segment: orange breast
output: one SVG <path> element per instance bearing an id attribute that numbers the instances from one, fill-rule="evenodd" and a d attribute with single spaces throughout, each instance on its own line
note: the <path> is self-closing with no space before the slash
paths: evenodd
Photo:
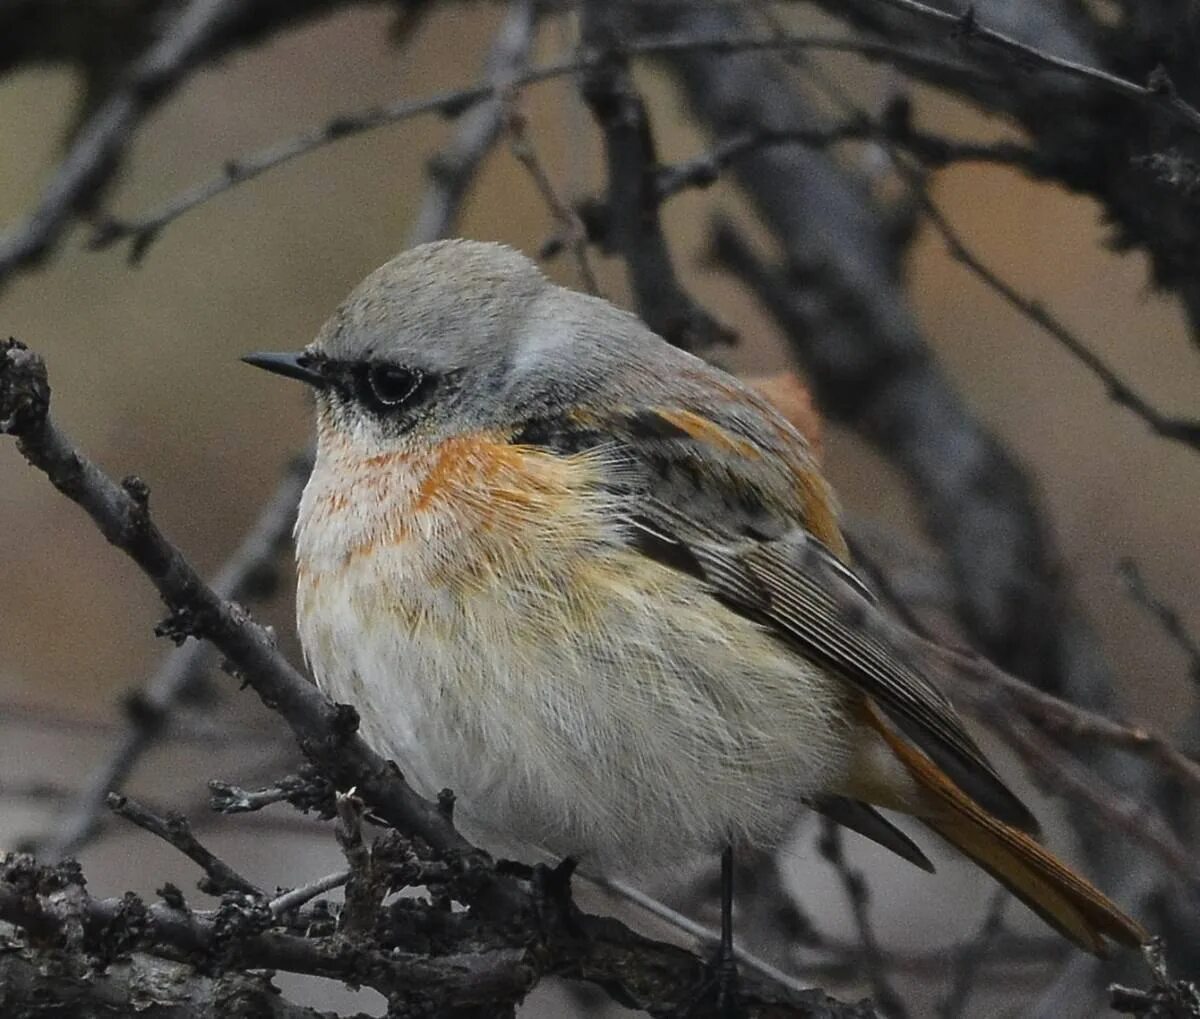
<path id="1" fill-rule="evenodd" d="M 320 533 L 339 550 L 318 565 L 311 541 L 300 541 L 300 565 L 310 583 L 334 566 L 410 543 L 415 566 L 423 562 L 444 581 L 448 571 L 474 574 L 496 566 L 500 558 L 545 556 L 595 538 L 605 523 L 597 487 L 597 461 L 586 455 L 563 457 L 528 446 L 511 445 L 501 434 L 478 432 L 449 439 L 433 447 L 417 447 L 374 456 L 354 456 L 347 443 L 327 445 L 314 473 L 311 494 L 302 510 L 300 531 L 310 536 Z"/>

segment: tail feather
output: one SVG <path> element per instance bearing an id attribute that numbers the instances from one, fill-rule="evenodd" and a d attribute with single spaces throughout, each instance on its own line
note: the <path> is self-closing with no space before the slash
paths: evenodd
<path id="1" fill-rule="evenodd" d="M 922 822 L 982 867 L 1061 934 L 1085 950 L 1100 956 L 1107 954 L 1104 937 L 1135 948 L 1149 939 L 1146 931 L 1102 893 L 1023 832 L 998 820 L 962 792 L 931 760 L 893 731 L 874 709 L 871 720 L 924 792 L 929 807 L 918 816 Z"/>

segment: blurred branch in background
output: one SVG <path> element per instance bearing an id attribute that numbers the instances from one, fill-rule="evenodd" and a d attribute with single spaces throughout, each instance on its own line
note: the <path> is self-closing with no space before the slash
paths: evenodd
<path id="1" fill-rule="evenodd" d="M 76 67 L 85 86 L 63 156 L 31 213 L 0 235 L 0 285 L 59 251 L 74 225 L 88 224 L 92 249 L 127 240 L 135 262 L 169 223 L 244 182 L 342 139 L 432 113 L 458 119 L 450 140 L 428 162 L 428 183 L 406 243 L 451 235 L 485 157 L 505 137 L 555 220 L 544 255 L 570 250 L 588 289 L 599 290 L 592 251 L 620 255 L 636 310 L 671 341 L 704 354 L 734 336 L 692 293 L 664 202 L 724 179 L 738 184 L 776 250 L 765 257 L 741 224 L 715 220 L 713 260 L 728 275 L 746 283 L 779 324 L 825 415 L 862 435 L 905 479 L 943 562 L 917 585 L 982 657 L 927 646 L 922 653 L 955 698 L 1010 744 L 1038 781 L 1070 804 L 1070 821 L 1097 876 L 1159 932 L 1177 972 L 1200 974 L 1200 861 L 1196 848 L 1200 742 L 1200 650 L 1181 619 L 1126 568 L 1130 590 L 1189 658 L 1188 710 L 1175 737 L 1117 721 L 1119 691 L 1094 629 L 1079 608 L 1033 478 L 938 365 L 913 310 L 904 270 L 911 240 L 923 224 L 941 233 L 956 259 L 1057 342 L 1159 436 L 1200 448 L 1198 419 L 1162 412 L 1048 309 L 1009 284 L 967 245 L 927 188 L 929 176 L 950 166 L 997 165 L 1097 200 L 1112 224 L 1112 246 L 1147 252 L 1156 284 L 1178 296 L 1200 338 L 1200 63 L 1200 23 L 1185 3 L 1084 5 L 1067 0 L 928 4 L 915 0 L 815 0 L 845 32 L 789 32 L 780 18 L 809 4 L 692 2 L 506 4 L 478 82 L 350 113 L 249 156 L 224 153 L 222 172 L 143 215 L 122 220 L 102 210 L 146 118 L 203 67 L 340 8 L 385 7 L 394 41 L 414 46 L 424 13 L 441 6 L 460 18 L 485 17 L 489 5 L 413 0 L 141 0 L 99 5 L 13 0 L 0 6 L 0 73 L 48 62 Z M 249 1014 L 310 1016 L 246 967 L 273 967 L 376 987 L 394 1011 L 435 1000 L 447 1015 L 508 1015 L 533 984 L 551 973 L 591 983 L 619 1002 L 671 1013 L 704 971 L 699 958 L 575 909 L 562 872 L 497 869 L 353 737 L 352 717 L 321 701 L 233 602 L 267 593 L 263 581 L 285 544 L 307 460 L 290 468 L 199 607 L 169 619 L 169 635 L 207 634 L 299 732 L 310 771 L 258 792 L 217 785 L 220 811 L 253 810 L 282 801 L 332 817 L 349 868 L 270 898 L 164 813 L 119 799 L 116 808 L 200 861 L 225 896 L 216 910 L 198 910 L 167 886 L 158 902 L 92 898 L 75 868 L 7 857 L 0 880 L 0 916 L 29 937 L 0 961 L 0 1003 L 46 995 L 71 1007 L 120 997 L 151 976 L 188 989 L 190 1014 L 207 1015 L 233 999 Z M 871 1010 L 796 991 L 796 974 L 868 984 L 883 1014 L 904 1015 L 903 973 L 950 973 L 941 1015 L 967 1015 L 978 992 L 1022 963 L 1056 967 L 1056 979 L 1031 994 L 1031 1015 L 1095 1015 L 1103 984 L 1120 977 L 1112 1005 L 1131 1015 L 1200 1016 L 1194 992 L 1152 955 L 1149 979 L 1133 966 L 1068 957 L 1004 930 L 1000 897 L 951 961 L 885 943 L 867 918 L 868 888 L 831 828 L 820 843 L 848 895 L 855 933 L 839 940 L 811 910 L 772 908 L 792 899 L 774 866 L 760 866 L 740 907 L 773 955 L 752 962 L 747 1014 L 869 1016 Z M 198 640 L 173 651 L 130 704 L 113 748 L 41 850 L 51 862 L 85 844 L 147 747 L 180 731 L 179 701 L 213 663 Z M 1020 140 L 972 141 L 914 126 L 920 96 L 885 102 L 878 114 L 829 82 L 809 56 L 834 53 L 891 67 L 896 75 L 1003 117 L 1022 132 Z M 526 87 L 577 75 L 603 152 L 602 195 L 571 207 L 546 155 L 544 128 L 521 101 Z M 191 569 L 152 527 L 139 482 L 113 491 L 56 431 L 45 434 L 62 484 L 99 510 L 110 540 L 134 545 L 178 579 Z M 666 71 L 710 137 L 706 151 L 664 166 L 653 131 L 669 120 L 636 72 L 649 60 Z M 905 583 L 894 542 L 867 571 L 919 632 L 929 614 Z M 630 885 L 612 888 L 704 943 L 702 881 L 681 911 Z M 579 32 L 573 52 L 533 64 L 542 16 L 565 16 Z M 502 935 L 448 910 L 450 899 L 523 917 Z M 12 408 L 11 377 L 0 381 L 7 429 L 28 435 L 37 400 Z M 351 785 L 394 828 L 371 840 L 359 802 L 332 794 Z M 425 912 L 384 901 L 391 889 L 425 887 Z M 21 794 L 68 801 L 57 783 L 25 784 Z M 345 909 L 313 900 L 347 881 Z M 882 177 L 901 184 L 902 198 L 884 202 Z M 60 969 L 48 986 L 41 975 L 48 960 Z M 866 168 L 852 153 L 885 154 Z M 812 426 L 807 403 L 793 416 Z"/>
<path id="2" fill-rule="evenodd" d="M 78 62 L 92 77 L 94 86 L 108 85 L 102 100 L 91 96 L 90 108 L 69 142 L 68 151 L 34 211 L 27 220 L 0 236 L 0 286 L 13 270 L 35 264 L 49 253 L 73 218 L 92 209 L 118 167 L 139 123 L 201 64 L 222 55 L 238 45 L 256 41 L 294 23 L 361 0 L 311 0 L 246 4 L 235 0 L 132 3 L 126 34 L 113 33 L 110 24 L 87 21 L 78 5 L 60 3 L 38 4 L 17 0 L 0 11 L 0 36 L 5 39 L 0 55 L 0 68 L 17 66 L 26 60 Z M 110 39 L 119 38 L 122 46 L 135 46 L 140 39 L 146 49 L 112 74 Z M 107 6 L 92 11 L 92 17 L 107 18 Z"/>

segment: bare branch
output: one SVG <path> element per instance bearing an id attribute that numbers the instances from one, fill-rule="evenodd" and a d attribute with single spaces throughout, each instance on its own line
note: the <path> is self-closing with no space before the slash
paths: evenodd
<path id="1" fill-rule="evenodd" d="M 0 282 L 16 268 L 35 262 L 48 251 L 75 212 L 86 204 L 107 166 L 119 155 L 137 123 L 153 105 L 188 73 L 210 39 L 239 6 L 237 0 L 190 0 L 164 29 L 160 37 L 131 68 L 121 86 L 114 90 L 81 128 L 33 214 L 0 237 Z"/>
<path id="2" fill-rule="evenodd" d="M 586 57 L 566 59 L 521 71 L 502 86 L 494 82 L 477 84 L 419 99 L 406 99 L 381 107 L 347 113 L 304 133 L 253 154 L 227 161 L 219 174 L 188 189 L 155 210 L 129 220 L 98 215 L 88 245 L 96 251 L 127 239 L 131 241 L 130 259 L 137 261 L 166 226 L 186 213 L 229 190 L 283 164 L 342 139 L 427 114 L 458 116 L 481 102 L 496 99 L 501 91 L 518 92 L 525 87 L 586 70 L 591 63 Z M 722 54 L 761 50 L 813 50 L 854 53 L 870 60 L 921 59 L 920 55 L 902 48 L 844 37 L 811 35 L 778 37 L 683 36 L 646 37 L 621 46 L 621 53 L 628 56 L 652 56 L 704 50 Z"/>
<path id="3" fill-rule="evenodd" d="M 131 952 L 98 972 L 85 960 L 71 960 L 65 952 L 52 953 L 7 943 L 0 957 L 0 984 L 7 1016 L 62 1015 L 77 1019 L 122 1019 L 130 1014 L 131 1002 L 137 1000 L 137 1019 L 229 1019 L 234 1004 L 240 1015 L 264 1019 L 332 1019 L 330 1012 L 297 1005 L 284 997 L 265 974 L 251 973 L 204 974 L 185 964 L 139 952 Z M 340 1016 L 340 1019 L 371 1019 L 364 1013 Z M 52 966 L 53 978 L 47 979 L 47 966 Z"/>
<path id="4" fill-rule="evenodd" d="M 1130 559 L 1122 559 L 1118 566 L 1119 572 L 1132 598 L 1156 619 L 1164 632 L 1187 656 L 1192 680 L 1200 687 L 1200 642 L 1185 626 L 1178 612 L 1152 593 L 1146 584 L 1136 563 Z"/>
<path id="5" fill-rule="evenodd" d="M 687 188 L 709 186 L 717 180 L 721 171 L 747 154 L 774 146 L 799 145 L 816 149 L 825 149 L 843 142 L 868 140 L 893 142 L 908 150 L 928 167 L 939 168 L 962 162 L 975 162 L 1014 166 L 1036 174 L 1040 172 L 1037 153 L 1028 147 L 1012 143 L 978 143 L 950 139 L 916 131 L 909 127 L 897 128 L 887 121 L 875 122 L 865 118 L 856 118 L 832 126 L 780 130 L 764 128 L 755 128 L 722 140 L 710 151 L 676 165 L 659 169 L 656 191 L 660 202 Z"/>
<path id="6" fill-rule="evenodd" d="M 1024 316 L 1042 328 L 1103 384 L 1110 399 L 1129 410 L 1144 421 L 1156 435 L 1184 444 L 1200 452 L 1200 419 L 1172 418 L 1159 412 L 1122 380 L 1110 366 L 1070 330 L 1041 303 L 1025 297 L 1003 280 L 969 249 L 960 235 L 933 201 L 922 191 L 917 198 L 928 219 L 944 240 L 951 255 L 991 289 Z"/>
<path id="7" fill-rule="evenodd" d="M 159 739 L 176 705 L 212 666 L 212 649 L 203 642 L 190 642 L 174 650 L 164 660 L 159 670 L 131 700 L 137 709 L 127 711 L 127 727 L 106 760 L 91 772 L 91 781 L 73 805 L 68 816 L 43 849 L 52 860 L 75 853 L 94 833 L 108 794 L 121 788 L 139 759 Z M 311 452 L 294 460 L 276 490 L 236 550 L 212 581 L 212 589 L 221 599 L 240 600 L 257 598 L 274 588 L 277 557 L 288 544 L 300 494 L 311 468 Z"/>
<path id="8" fill-rule="evenodd" d="M 510 6 L 485 62 L 484 77 L 497 91 L 489 98 L 482 100 L 461 115 L 457 129 L 451 141 L 428 161 L 428 185 L 410 232 L 408 246 L 442 238 L 451 232 L 462 201 L 484 157 L 492 148 L 500 134 L 505 103 L 503 96 L 511 82 L 525 70 L 534 38 L 536 23 L 536 4 L 531 0 L 517 0 Z"/>
<path id="9" fill-rule="evenodd" d="M 1002 699 L 1041 729 L 1057 736 L 1112 746 L 1147 757 L 1200 795 L 1200 764 L 1174 747 L 1169 740 L 1149 727 L 1123 724 L 1092 710 L 1073 704 L 1022 681 L 981 656 L 940 647 L 926 641 L 925 655 L 949 664 L 955 678 L 968 679 L 977 685 L 975 692 L 966 694 L 973 704 L 978 704 L 982 698 L 994 701 Z"/>
<path id="10" fill-rule="evenodd" d="M 316 811 L 323 818 L 334 817 L 334 791 L 328 780 L 311 766 L 301 770 L 301 774 L 286 776 L 268 788 L 250 791 L 217 780 L 209 781 L 210 808 L 218 813 L 230 814 L 257 811 L 275 803 L 286 802 L 302 812 Z"/>
<path id="11" fill-rule="evenodd" d="M 942 25 L 959 44 L 983 43 L 1028 65 L 1078 79 L 1111 92 L 1129 97 L 1166 114 L 1195 131 L 1200 131 L 1200 111 L 1179 96 L 1165 70 L 1159 68 L 1151 72 L 1145 84 L 1140 84 L 1104 70 L 1049 53 L 981 23 L 973 6 L 968 6 L 963 14 L 954 14 L 915 0 L 873 0 L 904 11 L 930 23 Z"/>
<path id="12" fill-rule="evenodd" d="M 1005 908 L 1010 900 L 1010 893 L 1005 889 L 999 888 L 993 893 L 987 913 L 977 935 L 963 945 L 957 954 L 956 962 L 950 968 L 953 975 L 950 989 L 939 1007 L 939 1019 L 958 1019 L 965 1014 L 966 1007 L 975 988 L 986 956 L 1001 933 Z"/>
<path id="13" fill-rule="evenodd" d="M 199 865 L 208 879 L 201 882 L 201 890 L 214 895 L 232 891 L 259 898 L 264 898 L 262 890 L 244 878 L 231 867 L 205 847 L 195 838 L 186 819 L 180 814 L 171 814 L 161 817 L 131 798 L 110 793 L 106 804 L 114 813 L 165 841 Z"/>
<path id="14" fill-rule="evenodd" d="M 623 880 L 608 878 L 599 879 L 597 883 L 680 931 L 699 940 L 702 944 L 714 948 L 719 944 L 720 932 L 673 909 L 647 893 Z M 774 982 L 797 991 L 804 991 L 809 987 L 801 980 L 775 966 L 739 945 L 734 944 L 734 956 L 740 964 Z"/>
<path id="15" fill-rule="evenodd" d="M 600 295 L 599 287 L 587 250 L 588 236 L 578 214 L 564 202 L 550 178 L 529 136 L 527 119 L 514 100 L 510 99 L 505 119 L 510 150 L 529 175 L 556 223 L 556 234 L 547 245 L 544 253 L 550 253 L 564 246 L 572 252 L 584 289 L 591 294 Z"/>
<path id="16" fill-rule="evenodd" d="M 322 894 L 342 886 L 349 880 L 350 870 L 341 870 L 311 883 L 276 896 L 267 904 L 274 917 L 280 917 L 289 912 L 296 909 Z"/>
<path id="17" fill-rule="evenodd" d="M 608 192 L 598 233 L 606 245 L 623 256 L 638 313 L 656 333 L 685 350 L 700 351 L 731 342 L 733 334 L 693 300 L 680 284 L 660 221 L 657 182 L 658 160 L 645 103 L 635 87 L 625 59 L 618 47 L 618 6 L 603 0 L 585 0 L 582 9 L 582 44 L 590 63 L 581 80 L 582 95 L 603 132 L 607 167 Z"/>
<path id="18" fill-rule="evenodd" d="M 1045 785 L 1074 804 L 1085 805 L 1109 832 L 1120 831 L 1131 841 L 1141 844 L 1163 861 L 1172 880 L 1184 888 L 1200 889 L 1200 861 L 1189 846 L 1182 843 L 1153 801 L 1128 796 L 1037 731 L 1028 722 L 1010 715 L 994 717 L 993 730 L 1009 744 Z"/>
<path id="19" fill-rule="evenodd" d="M 890 1019 L 907 1019 L 908 1013 L 901 998 L 892 983 L 888 970 L 888 960 L 876 937 L 869 913 L 869 893 L 863 874 L 850 866 L 844 855 L 841 828 L 831 820 L 821 817 L 822 828 L 818 846 L 820 854 L 835 870 L 841 882 L 855 922 L 860 944 L 862 962 L 879 1008 Z"/>

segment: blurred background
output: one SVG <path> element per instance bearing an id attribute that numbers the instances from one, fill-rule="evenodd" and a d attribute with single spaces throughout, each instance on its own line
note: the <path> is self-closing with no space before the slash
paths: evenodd
<path id="1" fill-rule="evenodd" d="M 0 294 L 0 328 L 47 356 L 58 422 L 114 477 L 135 472 L 148 482 L 157 523 L 209 575 L 221 566 L 311 432 L 307 399 L 238 363 L 243 352 L 301 347 L 360 277 L 404 246 L 426 185 L 426 161 L 455 131 L 455 122 L 428 116 L 331 144 L 218 196 L 167 227 L 135 268 L 124 245 L 89 252 L 80 227 L 47 264 L 16 276 Z M 1027 470 L 1060 553 L 1060 565 L 1119 681 L 1119 714 L 1170 730 L 1192 703 L 1185 656 L 1123 588 L 1116 563 L 1133 558 L 1151 589 L 1200 632 L 1195 580 L 1200 562 L 1200 476 L 1195 451 L 1155 437 L 1072 358 L 956 262 L 933 230 L 918 229 L 907 260 L 906 285 L 925 337 L 965 402 Z M 54 830 L 124 725 L 123 698 L 154 672 L 169 649 L 152 631 L 164 611 L 144 578 L 6 442 L 0 449 L 0 848 L 14 848 Z M 395 14 L 384 6 L 351 7 L 199 70 L 139 131 L 104 209 L 119 218 L 152 209 L 235 158 L 351 111 L 473 82 L 505 11 L 498 5 L 435 5 L 400 49 L 389 38 Z M 1176 300 L 1151 288 L 1145 256 L 1109 250 L 1110 231 L 1097 204 L 1005 168 L 970 164 L 937 173 L 930 193 L 980 256 L 1002 277 L 1051 308 L 1149 402 L 1171 414 L 1196 411 L 1200 364 Z M 297 884 L 338 868 L 338 849 L 324 828 L 283 810 L 227 820 L 205 810 L 209 777 L 253 786 L 285 772 L 294 762 L 287 736 L 250 695 L 217 672 L 169 726 L 169 736 L 139 763 L 128 789 L 156 805 L 186 811 L 208 840 L 263 885 Z M 897 976 L 917 1015 L 929 1014 L 945 992 L 955 955 L 942 951 L 980 927 L 994 886 L 934 846 L 939 875 L 929 878 L 848 835 L 847 853 L 868 870 L 880 940 L 911 958 Z M 719 212 L 770 242 L 736 187 L 724 178 L 709 189 L 686 191 L 663 206 L 664 228 L 686 289 L 740 337 L 715 357 L 740 373 L 767 374 L 789 364 L 783 336 L 750 292 L 707 258 L 712 217 Z M 0 80 L 0 223 L 16 223 L 33 207 L 62 151 L 84 84 L 68 67 L 24 66 Z M 603 190 L 602 144 L 571 77 L 524 89 L 519 98 L 530 138 L 561 195 L 572 201 Z M 823 458 L 849 521 L 933 553 L 905 483 L 890 464 L 848 431 L 826 423 Z M 485 160 L 455 232 L 537 253 L 556 225 L 528 174 L 502 140 Z M 196 874 L 184 858 L 127 826 L 108 824 L 79 854 L 95 893 L 151 892 L 168 878 L 189 889 Z M 783 870 L 806 915 L 834 939 L 853 933 L 842 891 L 814 847 L 815 825 L 802 826 Z M 711 145 L 664 72 L 638 68 L 663 163 L 694 156 Z M 919 86 L 913 92 L 917 123 L 971 138 L 1020 137 L 1011 126 Z M 814 56 L 826 75 L 866 108 L 878 108 L 897 86 L 893 73 L 848 56 Z M 983 987 L 965 1014 L 1016 1016 L 1011 987 L 1037 992 L 1054 967 L 1013 964 L 1004 994 Z M 534 41 L 533 63 L 568 53 L 577 29 L 569 14 L 545 17 Z M 296 661 L 289 571 L 275 596 L 254 610 L 273 625 Z M 529 1001 L 528 1015 L 576 1014 L 588 1006 L 572 992 L 548 985 Z M 379 1011 L 381 999 L 311 982 L 305 1000 Z M 631 306 L 621 261 L 594 253 L 602 293 Z M 778 14 L 793 32 L 829 29 L 806 5 L 783 5 Z M 819 983 L 842 996 L 870 993 L 861 973 L 821 973 Z M 635 910 L 584 895 L 585 906 L 624 910 L 631 923 L 673 937 Z M 545 264 L 556 280 L 579 286 L 574 263 L 565 253 Z M 1016 904 L 1005 914 L 1010 928 L 1038 937 L 1044 932 Z M 843 154 L 869 176 L 876 153 L 861 145 Z M 1053 845 L 1078 860 L 1068 827 L 1051 825 Z M 658 891 L 681 900 L 669 873 L 653 879 Z M 992 741 L 1007 775 L 1021 768 Z M 1060 808 L 1030 791 L 1044 816 Z M 782 966 L 805 956 L 775 947 Z"/>

